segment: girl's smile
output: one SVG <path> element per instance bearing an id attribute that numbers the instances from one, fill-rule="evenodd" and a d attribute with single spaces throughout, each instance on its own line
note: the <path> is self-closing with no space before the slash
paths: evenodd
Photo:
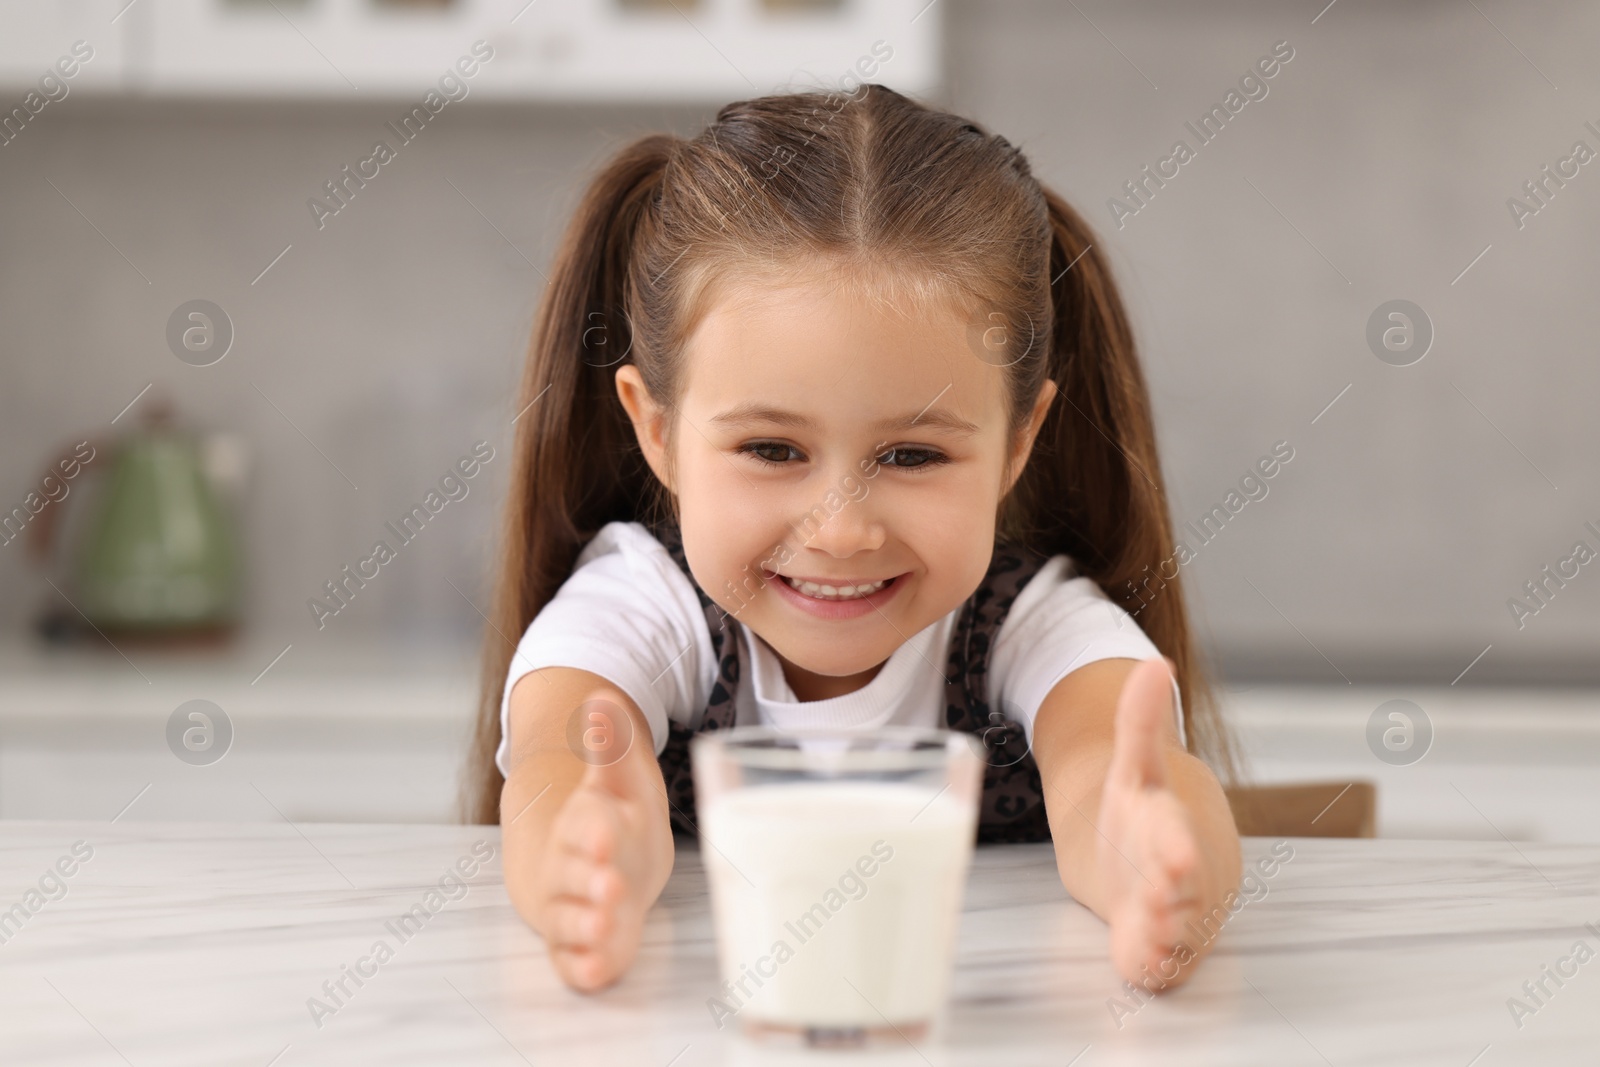
<path id="1" fill-rule="evenodd" d="M 779 574 L 771 584 L 786 601 L 794 605 L 800 610 L 817 618 L 832 620 L 856 618 L 882 609 L 901 589 L 908 574 L 877 580 L 868 579 L 832 580 L 817 578 L 803 580 Z"/>

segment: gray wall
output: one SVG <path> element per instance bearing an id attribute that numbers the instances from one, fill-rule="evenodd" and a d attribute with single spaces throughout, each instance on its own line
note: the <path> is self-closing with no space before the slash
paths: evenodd
<path id="1" fill-rule="evenodd" d="M 1505 201 L 1581 138 L 1599 151 L 1600 99 L 1592 53 L 1600 18 L 1594 5 L 1478 3 L 1357 4 L 1342 0 L 1310 25 L 1324 4 L 1080 5 L 1126 58 L 1069 6 L 1004 6 L 1017 21 L 953 7 L 956 100 L 1017 139 L 1043 173 L 1102 227 L 1142 334 L 1178 523 L 1205 512 L 1274 440 L 1290 440 L 1297 457 L 1191 565 L 1215 648 L 1234 672 L 1331 680 L 1386 676 L 1447 683 L 1492 643 L 1466 680 L 1600 676 L 1600 568 L 1588 567 L 1519 631 L 1505 602 L 1581 537 L 1600 549 L 1582 523 L 1600 518 L 1594 403 L 1600 390 L 1593 338 L 1595 241 L 1600 214 L 1600 165 L 1590 163 L 1519 232 Z M 1119 232 L 1104 202 L 1145 163 L 1153 163 L 1274 42 L 1285 38 L 1297 54 L 1252 102 Z M 1376 306 L 1399 297 L 1421 304 L 1437 328 L 1431 352 L 1409 368 L 1382 364 L 1365 345 L 1365 323 Z M 1489 244 L 1493 248 L 1455 285 L 1458 274 Z M 1349 383 L 1350 390 L 1312 426 L 1311 421 Z"/>
<path id="2" fill-rule="evenodd" d="M 1281 439 L 1296 456 L 1190 565 L 1204 638 L 1229 675 L 1331 681 L 1394 678 L 1447 683 L 1492 643 L 1463 681 L 1599 679 L 1600 567 L 1587 567 L 1519 632 L 1505 601 L 1572 546 L 1600 516 L 1593 407 L 1600 381 L 1591 339 L 1600 164 L 1588 166 L 1519 232 L 1505 201 L 1581 138 L 1600 151 L 1600 92 L 1592 56 L 1600 12 L 1579 2 L 1520 9 L 1508 3 L 1375 5 L 1342 0 L 1311 24 L 1321 4 L 1108 4 L 940 0 L 950 31 L 944 103 L 1004 133 L 1099 228 L 1132 310 L 1151 381 L 1176 523 L 1200 517 Z M 476 634 L 479 618 L 449 582 L 484 604 L 488 554 L 507 467 L 511 394 L 542 282 L 541 268 L 588 170 L 621 139 L 658 127 L 691 134 L 714 108 L 467 105 L 430 128 L 319 233 L 304 203 L 340 165 L 362 156 L 394 108 L 71 99 L 0 154 L 0 501 L 19 503 L 55 446 L 99 431 L 151 381 L 197 424 L 241 432 L 258 452 L 244 508 L 255 630 L 321 643 L 382 634 L 415 641 Z M 453 504 L 324 632 L 315 631 L 304 600 L 371 545 L 478 438 L 501 450 L 464 502 Z M 1249 105 L 1119 230 L 1105 201 L 1170 147 L 1276 41 L 1288 39 L 1296 55 Z M 192 369 L 173 358 L 162 335 L 170 311 L 196 296 L 222 304 L 239 332 L 233 351 L 215 367 Z M 1370 313 L 1395 297 L 1421 304 L 1437 330 L 1430 353 L 1408 368 L 1380 363 L 1363 338 Z M 18 629 L 50 591 L 12 545 L 0 549 L 0 625 Z M 294 247 L 254 286 L 250 281 L 289 243 Z"/>

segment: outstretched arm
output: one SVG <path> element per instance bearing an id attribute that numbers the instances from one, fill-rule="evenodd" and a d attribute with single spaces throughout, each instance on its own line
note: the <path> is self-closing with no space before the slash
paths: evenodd
<path id="1" fill-rule="evenodd" d="M 659 895 L 673 867 L 674 853 L 666 794 L 645 718 L 631 699 L 598 675 L 574 668 L 552 667 L 524 675 L 514 686 L 510 701 L 510 771 L 502 792 L 500 807 L 506 888 L 516 910 L 546 941 L 554 968 L 569 986 L 587 992 L 616 982 L 631 963 L 639 947 L 645 915 Z M 632 738 L 622 751 L 603 751 L 583 758 L 568 746 L 568 721 L 580 708 L 606 716 L 593 727 Z M 608 702 L 583 708 L 590 699 Z M 631 722 L 609 721 L 624 714 Z"/>
<path id="2" fill-rule="evenodd" d="M 1219 781 L 1206 765 L 1181 747 L 1174 722 L 1171 673 L 1164 657 L 1143 661 L 1119 658 L 1096 661 L 1068 674 L 1051 689 L 1034 722 L 1033 753 L 1041 774 L 1058 869 L 1067 892 L 1109 923 L 1111 960 L 1124 979 L 1154 990 L 1183 983 L 1215 940 L 1196 936 L 1189 924 L 1210 913 L 1239 883 L 1241 850 L 1235 823 Z"/>

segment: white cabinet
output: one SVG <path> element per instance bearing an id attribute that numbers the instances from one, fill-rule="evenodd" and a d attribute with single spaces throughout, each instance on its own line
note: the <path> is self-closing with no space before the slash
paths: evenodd
<path id="1" fill-rule="evenodd" d="M 40 98 L 55 103 L 81 88 L 120 88 L 124 83 L 125 25 L 130 13 L 122 10 L 128 0 L 0 0 L 0 94 L 0 108 L 7 112 L 20 105 L 27 90 L 36 90 Z M 64 85 L 65 94 L 55 86 Z"/>
<path id="2" fill-rule="evenodd" d="M 144 40 L 131 71 L 140 89 L 159 94 L 307 97 L 358 100 L 368 97 L 422 92 L 479 37 L 487 5 L 459 2 L 439 10 L 412 4 L 400 7 L 361 0 L 158 0 L 138 14 L 139 36 Z"/>
<path id="3" fill-rule="evenodd" d="M 1401 838 L 1471 838 L 1498 841 L 1600 842 L 1600 692 L 1590 689 L 1472 687 L 1304 686 L 1263 684 L 1223 695 L 1223 705 L 1256 784 L 1370 781 L 1377 787 L 1377 836 Z M 1409 700 L 1426 720 L 1431 740 L 1413 762 L 1396 764 L 1375 755 L 1368 729 L 1380 708 L 1396 697 Z"/>
<path id="4" fill-rule="evenodd" d="M 0 637 L 0 819 L 111 819 L 127 808 L 121 820 L 455 822 L 476 704 L 476 652 L 470 647 L 407 647 L 349 642 L 336 646 L 301 638 L 288 647 L 266 639 L 219 653 L 123 649 L 127 659 L 103 644 L 58 651 Z M 186 710 L 198 699 L 209 703 L 205 738 L 219 744 L 205 758 L 187 759 L 179 753 L 197 721 Z"/>
<path id="5" fill-rule="evenodd" d="M 715 102 L 759 95 L 788 88 L 853 87 L 858 81 L 882 81 L 910 94 L 933 90 L 940 78 L 940 7 L 925 0 L 131 0 L 0 0 L 0 85 L 18 87 L 34 82 L 77 39 L 88 41 L 96 52 L 83 84 L 161 96 L 420 101 L 433 88 L 457 100 L 465 95 L 550 101 L 627 100 Z"/>
<path id="6" fill-rule="evenodd" d="M 861 0 L 815 8 L 737 0 L 692 4 L 622 4 L 614 0 L 562 5 L 539 0 L 514 23 L 493 24 L 486 31 L 498 54 L 490 91 L 505 95 L 553 98 L 734 100 L 791 88 L 852 88 L 861 82 L 880 81 L 909 93 L 926 93 L 939 82 L 940 24 L 933 12 L 918 18 L 928 0 Z"/>

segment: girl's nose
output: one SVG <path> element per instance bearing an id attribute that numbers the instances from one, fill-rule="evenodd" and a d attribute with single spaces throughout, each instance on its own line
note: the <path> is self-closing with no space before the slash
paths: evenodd
<path id="1" fill-rule="evenodd" d="M 858 489 L 855 494 L 848 493 L 836 483 L 835 491 L 824 494 L 823 501 L 810 508 L 796 525 L 806 546 L 839 558 L 846 558 L 863 551 L 869 552 L 879 550 L 887 541 L 887 531 L 877 515 L 876 502 L 870 492 L 863 492 L 866 483 L 855 481 L 850 483 Z"/>

